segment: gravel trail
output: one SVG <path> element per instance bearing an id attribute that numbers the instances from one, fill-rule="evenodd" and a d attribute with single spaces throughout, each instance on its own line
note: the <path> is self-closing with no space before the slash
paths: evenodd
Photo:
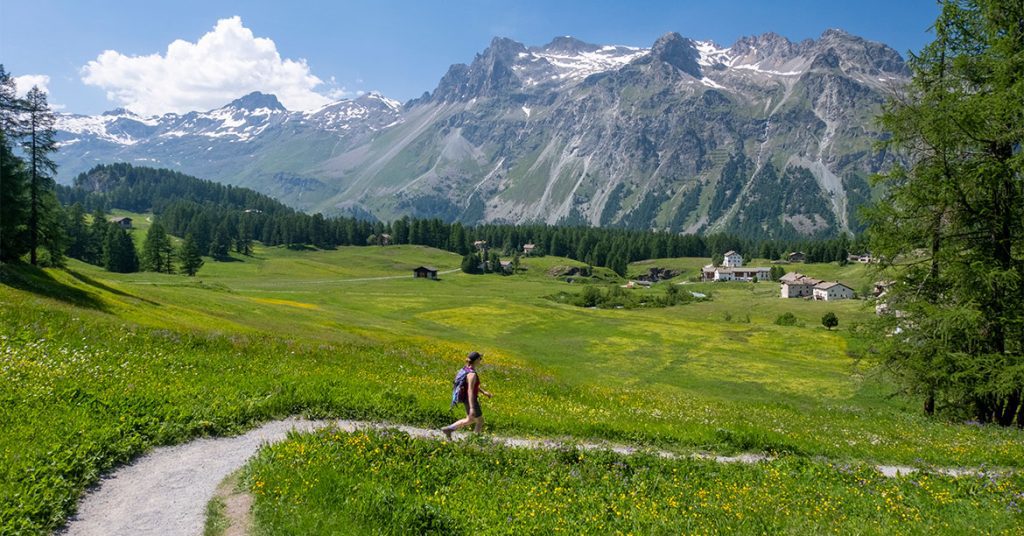
<path id="1" fill-rule="evenodd" d="M 206 506 L 222 481 L 245 464 L 262 445 L 284 440 L 289 431 L 309 431 L 332 425 L 346 432 L 362 428 L 397 428 L 415 437 L 440 439 L 444 436 L 436 430 L 384 423 L 340 420 L 310 420 L 294 417 L 267 423 L 242 435 L 232 437 L 200 438 L 181 445 L 155 448 L 129 465 L 122 466 L 102 479 L 98 485 L 90 490 L 79 504 L 77 513 L 59 534 L 80 536 L 141 535 L 194 535 L 203 533 Z M 493 442 L 520 448 L 555 448 L 564 444 L 556 440 L 492 437 Z M 691 454 L 691 458 L 708 459 L 723 463 L 757 463 L 771 458 L 761 454 L 741 454 L 737 456 L 719 456 L 707 454 Z M 628 446 L 595 442 L 573 444 L 584 450 L 607 449 L 623 454 L 634 454 L 638 449 Z M 919 469 L 907 466 L 879 465 L 875 468 L 886 476 L 914 473 Z M 957 476 L 978 475 L 979 470 L 959 468 L 955 469 L 933 469 L 937 473 Z M 677 458 L 677 454 L 657 450 L 658 455 L 668 458 Z"/>
<path id="2" fill-rule="evenodd" d="M 261 445 L 282 440 L 290 430 L 307 431 L 327 425 L 335 421 L 314 421 L 292 418 L 267 423 L 240 436 L 197 439 L 181 445 L 156 448 L 129 465 L 122 466 L 101 480 L 97 487 L 87 493 L 79 505 L 77 514 L 70 520 L 62 534 L 99 536 L 116 535 L 181 535 L 202 533 L 205 519 L 205 507 L 219 483 L 253 456 Z"/>

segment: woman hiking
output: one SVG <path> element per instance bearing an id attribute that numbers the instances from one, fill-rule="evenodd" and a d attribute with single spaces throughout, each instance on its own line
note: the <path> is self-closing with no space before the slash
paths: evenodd
<path id="1" fill-rule="evenodd" d="M 484 420 L 479 401 L 479 393 L 491 399 L 492 395 L 482 387 L 476 368 L 483 355 L 473 350 L 467 355 L 466 364 L 456 377 L 455 386 L 457 392 L 453 398 L 453 402 L 464 403 L 466 410 L 466 417 L 448 426 L 441 428 L 447 439 L 452 440 L 452 432 L 474 423 L 476 433 L 481 433 L 484 424 Z"/>

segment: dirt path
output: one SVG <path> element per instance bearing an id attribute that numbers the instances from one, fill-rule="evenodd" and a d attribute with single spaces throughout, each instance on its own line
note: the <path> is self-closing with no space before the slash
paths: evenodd
<path id="1" fill-rule="evenodd" d="M 290 430 L 309 431 L 331 425 L 347 431 L 370 427 L 390 427 L 399 429 L 414 437 L 440 439 L 444 436 L 439 431 L 407 426 L 340 420 L 312 420 L 290 418 L 267 423 L 240 436 L 198 439 L 182 445 L 156 448 L 130 465 L 121 467 L 101 480 L 98 486 L 89 491 L 79 505 L 77 515 L 72 518 L 61 534 L 74 535 L 171 535 L 202 534 L 204 526 L 206 505 L 218 490 L 218 485 L 247 462 L 263 444 L 284 440 Z M 492 437 L 495 442 L 518 448 L 555 448 L 562 445 L 559 441 L 504 437 Z M 755 463 L 767 460 L 767 456 L 759 454 L 743 454 L 736 456 L 719 456 L 693 453 L 694 458 L 710 459 L 722 463 Z M 608 449 L 623 454 L 632 454 L 638 450 L 628 446 L 597 442 L 576 444 L 581 449 Z M 886 477 L 915 472 L 913 467 L 880 465 L 875 467 Z M 977 474 L 977 469 L 940 469 L 935 472 L 957 476 Z M 660 456 L 674 459 L 677 454 L 661 451 Z M 230 505 L 236 509 L 248 505 Z"/>

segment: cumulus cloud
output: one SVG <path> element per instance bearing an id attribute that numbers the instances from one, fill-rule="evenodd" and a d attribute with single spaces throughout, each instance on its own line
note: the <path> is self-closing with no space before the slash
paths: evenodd
<path id="1" fill-rule="evenodd" d="M 18 98 L 24 98 L 28 92 L 33 86 L 37 86 L 42 92 L 49 94 L 48 85 L 50 82 L 50 77 L 46 75 L 36 74 L 30 74 L 13 77 Z"/>
<path id="2" fill-rule="evenodd" d="M 275 94 L 286 108 L 294 110 L 316 109 L 332 100 L 315 90 L 325 82 L 312 73 L 305 60 L 282 59 L 272 39 L 256 37 L 237 16 L 219 20 L 214 28 L 194 43 L 178 39 L 171 43 L 163 55 L 128 56 L 113 50 L 105 51 L 82 68 L 82 82 L 105 89 L 108 98 L 136 113 L 145 115 L 213 109 L 253 91 Z"/>
<path id="3" fill-rule="evenodd" d="M 29 74 L 13 77 L 15 85 L 16 93 L 19 98 L 24 98 L 32 87 L 38 87 L 40 90 L 48 95 L 48 105 L 51 110 L 62 110 L 66 107 L 61 104 L 56 104 L 49 100 L 50 92 L 48 86 L 51 78 L 47 75 L 37 74 Z"/>

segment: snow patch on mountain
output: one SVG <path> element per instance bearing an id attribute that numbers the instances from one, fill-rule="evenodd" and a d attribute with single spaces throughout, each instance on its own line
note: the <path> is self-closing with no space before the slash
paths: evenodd
<path id="1" fill-rule="evenodd" d="M 704 67 L 709 67 L 717 64 L 730 65 L 733 60 L 730 48 L 724 48 L 711 41 L 694 41 L 695 47 L 699 53 L 698 64 Z"/>
<path id="2" fill-rule="evenodd" d="M 526 86 L 532 86 L 551 81 L 578 82 L 591 75 L 620 68 L 640 57 L 649 53 L 650 49 L 617 45 L 598 46 L 593 50 L 571 51 L 536 48 L 526 52 L 520 52 L 513 67 L 515 73 Z"/>
<path id="3" fill-rule="evenodd" d="M 158 123 L 153 119 L 143 119 L 133 114 L 125 116 L 119 115 L 110 115 L 90 116 L 60 113 L 56 115 L 56 130 L 75 135 L 73 139 L 61 140 L 62 144 L 69 144 L 81 141 L 81 136 L 91 136 L 120 145 L 132 145 L 140 141 L 135 137 L 130 135 L 122 130 L 115 128 L 115 124 L 124 120 L 136 122 L 144 126 L 154 126 Z"/>

